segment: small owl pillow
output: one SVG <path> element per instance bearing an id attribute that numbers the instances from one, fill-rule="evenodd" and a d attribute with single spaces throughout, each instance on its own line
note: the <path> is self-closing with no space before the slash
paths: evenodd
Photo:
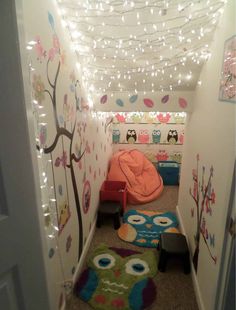
<path id="1" fill-rule="evenodd" d="M 88 262 L 88 268 L 82 273 L 75 286 L 75 294 L 83 300 L 91 305 L 94 309 L 109 310 L 119 309 L 122 310 L 140 310 L 149 307 L 153 302 L 156 296 L 156 288 L 152 278 L 157 274 L 157 263 L 155 255 L 152 251 L 147 251 L 144 253 L 137 252 L 132 250 L 108 247 L 102 244 L 92 254 Z"/>
<path id="2" fill-rule="evenodd" d="M 178 222 L 176 217 L 174 213 L 170 212 L 160 213 L 162 212 L 134 210 L 130 210 L 125 213 L 123 219 L 123 223 L 118 231 L 118 235 L 121 239 L 125 241 L 130 242 L 138 246 L 149 247 L 156 247 L 159 242 L 160 236 L 161 233 L 166 232 L 174 233 L 179 232 L 177 228 L 178 226 Z"/>

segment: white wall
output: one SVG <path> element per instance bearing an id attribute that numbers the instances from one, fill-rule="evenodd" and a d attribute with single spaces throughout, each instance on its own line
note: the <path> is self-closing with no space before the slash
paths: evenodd
<path id="1" fill-rule="evenodd" d="M 183 222 L 189 241 L 191 253 L 195 249 L 194 236 L 196 232 L 196 209 L 194 201 L 190 195 L 189 189 L 193 187 L 192 169 L 196 169 L 196 157 L 199 153 L 199 176 L 201 182 L 202 170 L 202 166 L 205 166 L 205 183 L 211 167 L 213 166 L 212 186 L 215 192 L 216 198 L 215 204 L 212 204 L 212 216 L 208 213 L 204 213 L 208 233 L 215 236 L 215 245 L 211 244 L 208 237 L 206 245 L 201 236 L 197 276 L 197 281 L 200 291 L 200 297 L 203 309 L 210 310 L 214 309 L 214 304 L 220 265 L 222 244 L 223 242 L 230 188 L 232 178 L 235 155 L 235 104 L 218 100 L 221 71 L 222 65 L 224 44 L 225 40 L 236 34 L 235 27 L 235 15 L 236 9 L 234 0 L 230 0 L 226 6 L 220 23 L 217 28 L 213 42 L 211 47 L 212 55 L 204 67 L 200 78 L 202 85 L 197 87 L 194 100 L 194 109 L 193 113 L 189 115 L 186 126 L 185 139 L 180 188 L 178 205 Z M 216 264 L 212 259 L 206 246 L 208 245 L 212 255 L 216 257 Z"/>

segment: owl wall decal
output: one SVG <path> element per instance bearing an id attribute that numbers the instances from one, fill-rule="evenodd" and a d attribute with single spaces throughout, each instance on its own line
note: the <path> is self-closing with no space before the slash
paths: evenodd
<path id="1" fill-rule="evenodd" d="M 159 151 L 156 155 L 157 162 L 158 161 L 164 161 L 168 160 L 169 156 L 167 152 L 165 151 L 167 150 L 159 150 Z"/>
<path id="2" fill-rule="evenodd" d="M 161 137 L 161 131 L 159 130 L 154 129 L 152 133 L 152 142 L 155 143 L 160 143 Z"/>
<path id="3" fill-rule="evenodd" d="M 115 143 L 119 143 L 120 141 L 120 130 L 118 129 L 113 129 L 112 136 L 112 142 Z"/>
<path id="4" fill-rule="evenodd" d="M 156 275 L 157 269 L 157 264 L 155 256 L 152 251 L 147 251 L 143 254 L 132 250 L 113 248 L 109 248 L 105 245 L 101 244 L 94 252 L 91 256 L 88 262 L 88 267 L 81 275 L 75 286 L 75 294 L 82 299 L 90 304 L 95 309 L 105 309 L 109 310 L 116 309 L 127 309 L 140 310 L 150 306 L 155 298 L 156 292 L 156 288 L 152 278 Z"/>
<path id="5" fill-rule="evenodd" d="M 171 130 L 173 129 L 169 130 L 167 137 L 167 141 L 171 144 L 176 144 L 178 140 L 178 134 L 177 130 Z"/>
<path id="6" fill-rule="evenodd" d="M 137 139 L 136 131 L 133 129 L 128 129 L 126 137 L 127 142 L 131 144 L 131 143 L 135 143 Z"/>
<path id="7" fill-rule="evenodd" d="M 149 133 L 147 129 L 142 129 L 139 131 L 138 138 L 138 142 L 141 143 L 149 143 Z"/>
<path id="8" fill-rule="evenodd" d="M 176 163 L 181 163 L 182 159 L 182 153 L 174 153 L 170 155 L 170 159 L 173 161 L 178 162 Z"/>
<path id="9" fill-rule="evenodd" d="M 146 247 L 156 247 L 159 242 L 160 234 L 164 232 L 179 232 L 177 228 L 178 226 L 178 222 L 176 217 L 174 213 L 170 212 L 161 213 L 153 211 L 130 210 L 124 214 L 122 226 L 118 229 L 118 235 L 121 239 L 125 241 L 130 242 L 136 245 Z"/>

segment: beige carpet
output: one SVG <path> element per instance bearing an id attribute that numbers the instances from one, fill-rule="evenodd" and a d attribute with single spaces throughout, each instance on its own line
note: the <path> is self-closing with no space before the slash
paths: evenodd
<path id="1" fill-rule="evenodd" d="M 187 275 L 183 273 L 182 266 L 178 260 L 169 260 L 166 271 L 163 273 L 158 271 L 158 273 L 154 280 L 157 288 L 157 296 L 155 301 L 149 309 L 156 310 L 196 310 L 198 309 L 192 283 L 191 274 Z M 96 228 L 95 234 L 88 254 L 89 255 L 94 248 L 101 243 L 105 243 L 110 246 L 127 248 L 142 251 L 154 251 L 158 261 L 159 252 L 155 249 L 147 249 L 135 246 L 119 239 L 117 232 L 113 229 L 112 222 L 108 218 L 101 228 Z M 141 205 L 128 205 L 128 209 L 134 208 L 137 209 L 141 209 L 161 211 L 175 211 L 178 199 L 178 186 L 165 186 L 164 190 L 160 197 L 157 200 L 147 204 Z M 69 296 L 68 298 L 66 310 L 92 310 L 90 306 L 74 296 Z"/>

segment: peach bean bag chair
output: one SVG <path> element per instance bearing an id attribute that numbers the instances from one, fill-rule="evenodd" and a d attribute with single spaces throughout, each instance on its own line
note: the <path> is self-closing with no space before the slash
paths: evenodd
<path id="1" fill-rule="evenodd" d="M 128 202 L 132 204 L 140 204 L 149 202 L 157 198 L 161 193 L 163 189 L 163 182 L 161 177 L 154 166 L 142 153 L 137 150 L 132 150 L 128 151 L 120 151 L 114 154 L 110 162 L 110 167 L 107 179 L 114 181 L 125 181 L 127 184 L 127 191 Z"/>

